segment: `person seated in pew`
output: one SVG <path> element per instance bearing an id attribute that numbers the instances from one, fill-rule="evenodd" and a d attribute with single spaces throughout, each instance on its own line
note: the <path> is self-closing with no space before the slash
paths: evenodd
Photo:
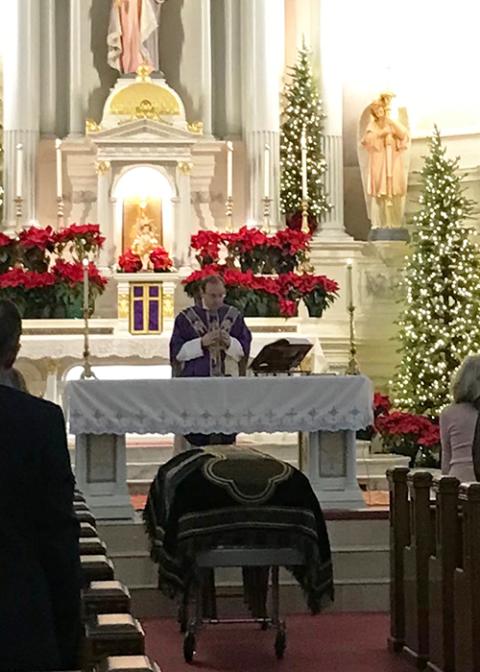
<path id="1" fill-rule="evenodd" d="M 218 274 L 205 277 L 201 284 L 199 303 L 180 312 L 175 321 L 170 346 L 170 360 L 172 367 L 172 372 L 175 377 L 215 377 L 229 375 L 239 375 L 239 364 L 249 358 L 252 336 L 240 312 L 235 307 L 224 304 L 226 289 L 223 279 Z M 230 444 L 235 442 L 236 434 L 211 434 L 191 433 L 185 437 L 192 446 L 199 447 L 218 444 Z"/>
<path id="2" fill-rule="evenodd" d="M 80 616 L 80 595 L 79 524 L 73 512 L 74 482 L 67 446 L 65 425 L 62 410 L 54 404 L 34 397 L 11 386 L 11 370 L 18 352 L 21 332 L 21 319 L 15 304 L 0 299 L 0 672 L 18 672 L 73 669 L 77 667 L 81 629 Z"/>
<path id="3" fill-rule="evenodd" d="M 442 474 L 456 477 L 463 482 L 475 481 L 474 456 L 475 452 L 480 458 L 480 355 L 473 355 L 465 358 L 461 366 L 454 376 L 452 384 L 452 394 L 454 403 L 443 409 L 440 415 L 441 457 Z"/>

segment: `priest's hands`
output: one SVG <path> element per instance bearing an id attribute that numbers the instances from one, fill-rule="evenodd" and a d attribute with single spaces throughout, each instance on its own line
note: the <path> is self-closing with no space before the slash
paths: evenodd
<path id="1" fill-rule="evenodd" d="M 203 335 L 201 339 L 201 343 L 202 347 L 207 348 L 214 346 L 219 345 L 220 341 L 219 330 L 212 330 Z"/>
<path id="2" fill-rule="evenodd" d="M 203 335 L 201 339 L 201 344 L 203 348 L 218 347 L 226 350 L 230 347 L 231 339 L 228 333 L 222 330 L 212 330 Z"/>

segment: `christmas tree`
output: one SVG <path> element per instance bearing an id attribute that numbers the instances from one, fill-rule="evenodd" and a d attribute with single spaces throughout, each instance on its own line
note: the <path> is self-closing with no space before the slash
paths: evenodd
<path id="1" fill-rule="evenodd" d="M 415 218 L 411 245 L 412 251 L 407 262 L 404 279 L 406 305 L 399 323 L 399 335 L 402 358 L 392 385 L 394 401 L 398 408 L 435 417 L 450 400 L 449 388 L 452 375 L 467 354 L 480 351 L 480 265 L 477 247 L 469 239 L 471 228 L 465 222 L 472 209 L 472 202 L 465 197 L 461 177 L 457 174 L 459 159 L 448 159 L 436 126 L 430 144 L 430 153 L 421 172 L 423 187 L 420 203 L 422 208 Z"/>
<path id="2" fill-rule="evenodd" d="M 302 192 L 301 165 L 301 140 L 302 130 L 305 126 L 307 145 L 307 182 L 309 202 L 309 215 L 318 223 L 323 215 L 331 209 L 325 192 L 324 177 L 327 168 L 324 154 L 322 150 L 322 121 L 325 117 L 322 111 L 322 105 L 316 84 L 313 79 L 309 52 L 304 46 L 299 52 L 297 63 L 290 70 L 290 82 L 286 85 L 283 95 L 282 123 L 280 141 L 281 183 L 280 199 L 282 211 L 287 216 L 287 223 L 301 211 Z"/>

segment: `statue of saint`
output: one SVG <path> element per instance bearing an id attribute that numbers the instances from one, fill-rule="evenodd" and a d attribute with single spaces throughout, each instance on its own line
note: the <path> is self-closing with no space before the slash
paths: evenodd
<path id="1" fill-rule="evenodd" d="M 149 271 L 153 270 L 153 265 L 150 259 L 150 254 L 155 248 L 159 246 L 159 242 L 154 235 L 152 225 L 152 219 L 148 218 L 143 211 L 137 221 L 138 233 L 132 243 L 131 249 L 133 253 L 139 256 L 142 262 L 142 271 Z"/>
<path id="2" fill-rule="evenodd" d="M 135 73 L 140 65 L 145 63 L 151 66 L 154 71 L 159 71 L 158 34 L 161 6 L 165 0 L 112 0 L 112 4 L 107 38 L 108 54 L 107 58 L 110 66 L 122 73 Z"/>
<path id="3" fill-rule="evenodd" d="M 407 191 L 409 145 L 408 120 L 405 108 L 398 110 L 404 123 L 393 119 L 390 113 L 390 105 L 393 94 L 384 93 L 363 112 L 359 126 L 359 160 L 367 206 L 368 215 L 373 228 L 398 228 L 402 226 L 405 198 Z"/>

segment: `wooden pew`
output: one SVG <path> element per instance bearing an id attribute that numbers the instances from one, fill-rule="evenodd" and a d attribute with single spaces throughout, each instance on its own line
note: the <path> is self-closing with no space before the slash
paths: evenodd
<path id="1" fill-rule="evenodd" d="M 83 617 L 85 621 L 95 615 L 102 613 L 130 613 L 131 607 L 131 597 L 127 587 L 118 581 L 113 580 L 111 581 L 92 581 L 89 586 L 82 591 L 82 607 Z"/>
<path id="2" fill-rule="evenodd" d="M 436 495 L 436 542 L 435 555 L 430 557 L 429 562 L 429 661 L 426 667 L 433 672 L 454 672 L 455 627 L 454 620 L 454 575 L 459 557 L 460 523 L 458 507 L 458 492 L 460 483 L 456 478 L 446 476 L 434 481 L 433 488 Z"/>
<path id="3" fill-rule="evenodd" d="M 455 570 L 454 579 L 455 655 L 455 672 L 478 672 L 480 668 L 480 519 L 480 483 L 461 484 L 459 491 L 459 498 L 462 515 L 461 531 L 462 535 L 462 565 Z"/>
<path id="4" fill-rule="evenodd" d="M 139 622 L 129 614 L 99 614 L 95 616 L 85 624 L 85 644 L 83 654 L 83 667 L 88 669 L 99 664 L 102 659 L 109 656 L 138 655 L 144 654 L 144 632 Z"/>
<path id="5" fill-rule="evenodd" d="M 429 557 L 434 551 L 434 529 L 433 520 L 434 508 L 430 506 L 430 491 L 432 484 L 432 474 L 422 471 L 408 474 L 407 481 L 411 503 L 410 507 L 411 511 L 410 526 L 411 537 L 410 542 L 404 549 L 405 622 L 405 643 L 402 651 L 418 669 L 423 669 L 427 664 L 429 651 L 428 582 Z"/>
<path id="6" fill-rule="evenodd" d="M 390 632 L 388 639 L 388 646 L 391 651 L 398 652 L 402 650 L 405 643 L 405 611 L 404 588 L 404 549 L 410 542 L 410 519 L 407 477 L 409 470 L 406 466 L 386 471 L 389 485 L 390 515 Z"/>

